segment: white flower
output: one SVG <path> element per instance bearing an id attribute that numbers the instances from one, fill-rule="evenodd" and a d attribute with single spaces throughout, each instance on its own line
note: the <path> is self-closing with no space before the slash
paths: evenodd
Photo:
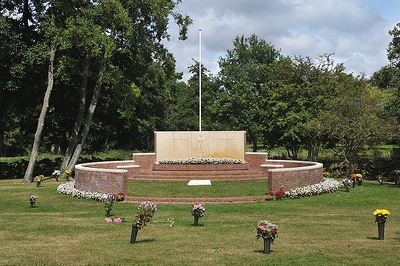
<path id="1" fill-rule="evenodd" d="M 342 186 L 341 182 L 335 180 L 330 178 L 324 178 L 324 181 L 320 183 L 316 184 L 315 184 L 301 188 L 296 188 L 286 192 L 286 197 L 288 197 L 294 199 L 303 197 L 308 196 L 312 196 L 321 194 L 334 192 L 340 189 Z"/>
<path id="2" fill-rule="evenodd" d="M 57 187 L 57 191 L 58 193 L 66 195 L 70 195 L 74 197 L 85 199 L 89 199 L 93 200 L 102 201 L 107 198 L 107 194 L 97 192 L 83 191 L 79 190 L 75 188 L 75 181 L 65 183 L 61 184 Z"/>

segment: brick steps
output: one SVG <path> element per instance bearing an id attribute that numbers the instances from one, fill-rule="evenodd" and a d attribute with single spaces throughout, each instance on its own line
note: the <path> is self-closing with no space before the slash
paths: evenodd
<path id="1" fill-rule="evenodd" d="M 144 172 L 138 173 L 133 176 L 128 178 L 128 180 L 155 181 L 176 181 L 199 180 L 209 180 L 232 181 L 240 181 L 263 180 L 267 180 L 266 175 L 258 172 L 242 170 L 235 171 L 160 171 Z"/>

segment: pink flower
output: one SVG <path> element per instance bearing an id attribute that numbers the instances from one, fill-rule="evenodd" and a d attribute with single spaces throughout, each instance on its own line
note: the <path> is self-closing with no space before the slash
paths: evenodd
<path id="1" fill-rule="evenodd" d="M 106 217 L 105 220 L 107 223 L 112 223 L 113 222 L 112 218 Z"/>
<path id="2" fill-rule="evenodd" d="M 115 220 L 114 218 L 114 223 L 121 223 L 122 221 L 122 219 L 120 218 L 116 218 Z"/>

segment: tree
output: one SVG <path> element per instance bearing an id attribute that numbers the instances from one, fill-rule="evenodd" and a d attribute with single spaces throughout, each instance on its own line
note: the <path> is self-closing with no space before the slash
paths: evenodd
<path id="1" fill-rule="evenodd" d="M 391 42 L 389 43 L 387 51 L 388 58 L 392 65 L 396 67 L 396 68 L 400 68 L 400 23 L 397 23 L 393 28 L 393 29 L 389 31 L 389 34 L 393 37 Z"/>
<path id="2" fill-rule="evenodd" d="M 177 78 L 174 71 L 175 67 L 173 58 L 161 44 L 161 40 L 169 37 L 167 33 L 168 19 L 169 14 L 175 19 L 180 28 L 181 39 L 186 39 L 187 26 L 191 23 L 191 19 L 173 11 L 175 7 L 180 1 L 165 0 L 156 2 L 152 1 L 129 1 L 107 0 L 94 2 L 82 1 L 37 1 L 24 1 L 24 10 L 28 10 L 29 14 L 22 16 L 22 20 L 34 20 L 34 27 L 42 38 L 47 36 L 52 58 L 56 59 L 49 64 L 49 73 L 53 74 L 53 64 L 57 64 L 56 77 L 72 92 L 72 84 L 80 89 L 72 94 L 78 95 L 76 119 L 69 137 L 69 144 L 61 166 L 62 170 L 72 170 L 83 150 L 100 96 L 100 91 L 104 84 L 110 87 L 119 82 L 107 74 L 111 72 L 116 73 L 115 69 L 121 69 L 119 77 L 128 80 L 129 87 L 134 87 L 135 80 L 146 88 L 155 88 L 160 87 L 164 89 L 162 97 L 169 93 L 159 84 L 168 84 L 168 80 Z M 31 162 L 25 174 L 24 181 L 30 180 L 40 143 L 41 135 L 47 111 L 53 81 L 49 78 L 47 91 L 43 102 L 41 115 L 40 115 L 31 156 Z M 126 74 L 129 70 L 115 59 L 121 53 L 126 53 L 134 60 L 135 74 L 140 73 L 139 77 Z M 161 113 L 162 107 L 145 110 L 157 110 L 157 114 Z M 13 10 L 14 3 L 9 1 L 7 6 Z M 155 102 L 161 103 L 160 99 L 167 101 L 167 97 L 158 98 Z M 145 90 L 141 90 L 140 98 L 145 95 Z M 55 51 L 58 46 L 59 56 L 55 56 Z M 149 103 L 148 99 L 136 103 Z M 79 78 L 80 82 L 76 82 L 74 76 Z M 49 23 L 50 18 L 55 23 Z M 146 67 L 140 69 L 140 64 Z M 150 80 L 154 84 L 147 84 Z M 162 67 L 168 70 L 163 72 Z M 33 22 L 23 23 L 29 25 Z M 150 92 L 148 95 L 156 96 Z"/>
<path id="3" fill-rule="evenodd" d="M 383 116 L 384 112 L 384 107 L 387 102 L 387 94 L 384 92 L 368 84 L 366 80 L 362 78 L 355 78 L 351 75 L 347 74 L 343 74 L 343 81 L 338 86 L 339 94 L 335 97 L 330 98 L 326 103 L 323 115 L 324 127 L 332 138 L 337 140 L 344 150 L 344 160 L 347 164 L 349 173 L 353 173 L 356 169 L 356 163 L 359 153 L 364 145 L 376 145 L 380 141 L 390 136 L 391 130 L 391 122 Z"/>
<path id="4" fill-rule="evenodd" d="M 390 99 L 386 107 L 386 114 L 388 118 L 395 118 L 399 124 L 400 122 L 400 23 L 397 23 L 392 30 L 389 31 L 389 34 L 393 37 L 391 42 L 388 44 L 387 54 L 390 64 L 381 68 L 381 69 L 373 74 L 371 78 L 371 82 L 375 85 L 382 89 L 387 90 L 391 94 Z"/>
<path id="5" fill-rule="evenodd" d="M 221 70 L 218 74 L 218 81 L 221 85 L 220 90 L 220 100 L 216 103 L 218 107 L 213 109 L 220 111 L 217 117 L 236 130 L 243 130 L 247 131 L 248 139 L 253 145 L 253 151 L 257 151 L 257 146 L 268 120 L 270 111 L 267 100 L 274 82 L 273 65 L 278 63 L 281 58 L 280 52 L 271 45 L 260 39 L 256 35 L 252 35 L 248 38 L 243 37 L 236 37 L 234 41 L 234 49 L 228 50 L 226 58 L 220 58 L 219 64 Z"/>

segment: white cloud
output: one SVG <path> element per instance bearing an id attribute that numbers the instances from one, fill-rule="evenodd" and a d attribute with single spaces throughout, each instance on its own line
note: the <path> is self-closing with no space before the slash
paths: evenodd
<path id="1" fill-rule="evenodd" d="M 344 63 L 347 70 L 356 74 L 364 73 L 370 75 L 387 64 L 386 49 L 391 37 L 387 32 L 399 21 L 394 21 L 393 10 L 400 10 L 400 1 L 389 0 L 379 6 L 375 0 L 234 0 L 185 0 L 177 6 L 179 11 L 190 16 L 194 22 L 188 33 L 188 41 L 178 41 L 176 35 L 178 31 L 171 23 L 170 33 L 172 37 L 170 42 L 166 44 L 177 60 L 177 70 L 185 73 L 185 80 L 189 75 L 187 68 L 194 63 L 192 59 L 199 60 L 199 28 L 202 28 L 202 63 L 215 74 L 219 71 L 218 64 L 219 57 L 225 57 L 227 50 L 233 48 L 234 37 L 243 35 L 248 38 L 252 33 L 272 44 L 284 55 L 309 57 L 316 58 L 320 55 L 334 53 L 333 58 L 340 63 Z"/>

